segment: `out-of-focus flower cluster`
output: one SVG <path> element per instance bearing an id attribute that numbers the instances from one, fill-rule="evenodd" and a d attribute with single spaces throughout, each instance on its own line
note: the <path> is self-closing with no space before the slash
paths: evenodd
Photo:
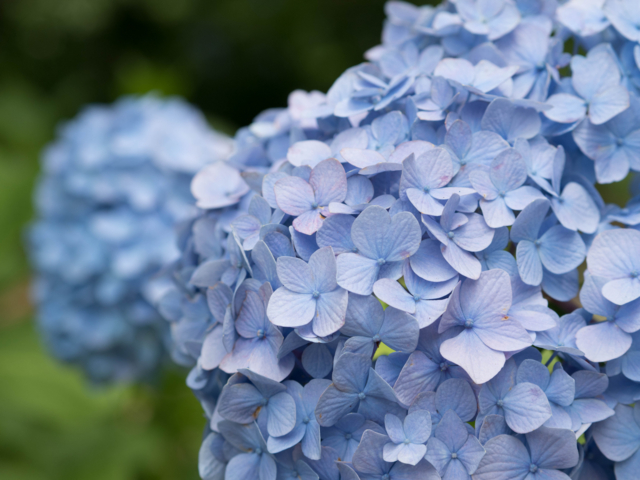
<path id="1" fill-rule="evenodd" d="M 182 257 L 173 267 L 175 286 L 161 300 L 161 313 L 171 320 L 177 358 L 195 365 L 187 380 L 210 419 L 199 456 L 202 479 L 333 480 L 445 479 L 449 480 L 636 479 L 640 470 L 640 406 L 631 407 L 640 397 L 640 203 L 636 197 L 625 209 L 605 204 L 593 185 L 618 181 L 640 167 L 640 4 L 634 0 L 451 0 L 434 8 L 389 1 L 382 44 L 366 52 L 367 62 L 347 70 L 326 93 L 292 92 L 288 108 L 265 111 L 236 135 L 236 152 L 226 161 L 204 167 L 195 177 L 191 189 L 204 213 L 182 232 Z M 381 343 L 394 352 L 379 356 Z M 587 261 L 582 281 L 578 270 Z"/>
<path id="2" fill-rule="evenodd" d="M 61 360 L 81 366 L 91 381 L 98 383 L 149 380 L 165 358 L 170 339 L 167 324 L 154 307 L 171 282 L 161 268 L 178 257 L 176 226 L 197 214 L 189 187 L 193 175 L 206 165 L 224 159 L 232 150 L 232 140 L 210 129 L 202 114 L 179 99 L 162 100 L 153 96 L 122 99 L 112 106 L 91 106 L 61 128 L 58 139 L 45 151 L 35 198 L 37 219 L 29 231 L 30 256 L 37 274 L 33 289 L 38 309 L 39 326 L 48 347 Z"/>

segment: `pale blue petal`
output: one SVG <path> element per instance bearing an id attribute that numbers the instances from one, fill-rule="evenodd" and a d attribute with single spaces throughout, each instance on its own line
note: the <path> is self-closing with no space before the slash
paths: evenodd
<path id="1" fill-rule="evenodd" d="M 520 440 L 508 435 L 499 435 L 489 440 L 484 446 L 486 453 L 474 474 L 474 478 L 478 480 L 524 480 L 529 474 L 529 468 L 531 463 L 528 451 Z"/>
<path id="2" fill-rule="evenodd" d="M 476 397 L 470 385 L 465 379 L 453 378 L 442 383 L 438 388 L 436 394 L 436 404 L 439 412 L 442 416 L 449 410 L 453 410 L 463 422 L 467 422 L 472 420 L 475 416 L 477 412 L 477 402 Z"/>
<path id="3" fill-rule="evenodd" d="M 378 277 L 380 266 L 376 260 L 368 258 L 358 254 L 350 253 L 345 253 L 337 257 L 337 283 L 346 290 L 361 295 L 370 295 L 373 290 L 373 286 Z"/>
<path id="4" fill-rule="evenodd" d="M 540 468 L 545 469 L 563 469 L 572 467 L 578 464 L 579 456 L 574 434 L 570 430 L 556 429 L 541 427 L 540 429 L 525 436 L 531 452 L 531 461 Z"/>
<path id="5" fill-rule="evenodd" d="M 267 314 L 270 320 L 274 325 L 290 327 L 297 327 L 305 325 L 312 321 L 316 313 L 316 301 L 310 293 L 305 294 L 301 294 L 290 291 L 285 287 L 280 287 L 273 295 L 270 300 L 267 310 Z"/>
<path id="6" fill-rule="evenodd" d="M 576 343 L 578 348 L 584 352 L 586 358 L 593 362 L 605 362 L 619 357 L 628 351 L 631 346 L 632 340 L 631 335 L 625 332 L 617 325 L 613 322 L 605 321 L 582 328 L 576 334 Z"/>
<path id="7" fill-rule="evenodd" d="M 338 331 L 344 325 L 348 299 L 348 292 L 342 288 L 338 288 L 331 292 L 321 294 L 316 302 L 316 311 L 313 320 L 313 332 L 320 337 L 326 337 Z"/>
<path id="8" fill-rule="evenodd" d="M 441 352 L 444 357 L 462 367 L 470 376 L 475 383 L 480 384 L 484 383 L 494 377 L 501 369 L 505 362 L 505 358 L 504 354 L 491 349 L 484 344 L 476 334 L 470 330 L 462 330 L 458 336 L 447 340 L 441 345 Z"/>
<path id="9" fill-rule="evenodd" d="M 528 433 L 538 428 L 546 422 L 552 415 L 549 403 L 543 391 L 536 385 L 524 382 L 517 385 L 510 391 L 504 399 L 504 410 L 507 423 L 511 429 L 518 433 Z"/>
<path id="10" fill-rule="evenodd" d="M 466 277 L 473 279 L 478 279 L 482 271 L 482 267 L 479 260 L 470 253 L 462 249 L 455 242 L 450 242 L 448 246 L 441 245 L 441 249 L 442 255 L 449 264 L 456 272 Z"/>
<path id="11" fill-rule="evenodd" d="M 553 273 L 558 274 L 566 273 L 576 268 L 582 263 L 586 256 L 586 248 L 582 239 L 577 232 L 575 232 L 558 225 L 551 228 L 544 233 L 540 239 L 540 244 L 538 250 L 539 257 L 546 269 Z"/>
<path id="12" fill-rule="evenodd" d="M 382 341 L 393 350 L 409 353 L 415 350 L 418 341 L 419 331 L 418 323 L 414 317 L 406 313 L 389 306 L 385 311 L 383 324 L 379 334 Z"/>
<path id="13" fill-rule="evenodd" d="M 419 277 L 431 282 L 441 282 L 449 280 L 456 277 L 457 273 L 444 258 L 441 251 L 439 241 L 428 239 L 422 241 L 418 250 L 410 259 L 410 264 L 412 269 Z"/>
<path id="14" fill-rule="evenodd" d="M 336 255 L 347 252 L 355 252 L 356 249 L 351 239 L 351 228 L 355 219 L 350 215 L 333 215 L 324 220 L 322 227 L 317 231 L 316 238 L 317 243 L 320 248 L 331 246 Z"/>
<path id="15" fill-rule="evenodd" d="M 593 97 L 589 105 L 589 118 L 594 125 L 600 125 L 605 123 L 630 107 L 630 99 L 628 90 L 624 86 L 620 85 L 598 91 Z"/>
<path id="16" fill-rule="evenodd" d="M 558 93 L 548 98 L 545 103 L 546 103 L 554 107 L 543 112 L 546 117 L 555 122 L 568 124 L 573 123 L 585 118 L 587 111 L 587 104 L 583 99 L 567 93 Z"/>
<path id="17" fill-rule="evenodd" d="M 373 291 L 376 296 L 387 304 L 405 312 L 411 313 L 415 313 L 416 307 L 416 302 L 411 294 L 404 289 L 397 281 L 389 279 L 380 279 L 374 284 Z"/>
<path id="18" fill-rule="evenodd" d="M 519 214 L 510 231 L 511 240 L 516 243 L 526 240 L 533 242 L 538 239 L 538 234 L 548 211 L 550 207 L 549 201 L 545 199 L 541 199 L 535 201 L 529 205 Z"/>
<path id="19" fill-rule="evenodd" d="M 313 189 L 309 183 L 295 176 L 283 178 L 277 181 L 274 186 L 275 195 L 278 207 L 283 211 L 291 215 L 298 216 L 312 210 L 312 206 L 315 201 L 315 195 Z"/>

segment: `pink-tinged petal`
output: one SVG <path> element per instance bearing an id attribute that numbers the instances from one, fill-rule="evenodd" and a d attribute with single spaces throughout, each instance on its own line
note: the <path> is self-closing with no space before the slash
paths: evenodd
<path id="1" fill-rule="evenodd" d="M 274 186 L 275 197 L 279 208 L 286 213 L 296 216 L 300 215 L 311 210 L 315 201 L 315 195 L 311 185 L 301 178 L 293 176 L 289 176 L 281 179 L 276 182 Z"/>
<path id="2" fill-rule="evenodd" d="M 340 151 L 341 156 L 345 159 L 346 162 L 361 169 L 386 162 L 386 159 L 378 152 L 374 150 L 361 149 L 357 148 L 345 148 Z"/>
<path id="3" fill-rule="evenodd" d="M 313 168 L 322 161 L 332 156 L 331 148 L 324 143 L 316 140 L 305 140 L 293 144 L 289 149 L 287 153 L 287 160 L 293 165 L 297 167 L 305 165 L 309 166 Z"/>
<path id="4" fill-rule="evenodd" d="M 323 222 L 323 218 L 319 209 L 308 211 L 297 217 L 293 222 L 293 226 L 297 231 L 306 235 L 312 235 L 321 227 Z"/>
<path id="5" fill-rule="evenodd" d="M 347 192 L 347 180 L 345 171 L 342 165 L 336 160 L 331 158 L 320 162 L 312 171 L 309 179 L 309 183 L 315 192 L 315 199 L 319 206 L 326 206 L 333 202 L 341 202 L 346 198 Z"/>

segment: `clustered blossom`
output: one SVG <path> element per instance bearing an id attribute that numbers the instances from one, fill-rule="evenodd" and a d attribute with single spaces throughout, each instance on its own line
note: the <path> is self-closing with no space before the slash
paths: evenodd
<path id="1" fill-rule="evenodd" d="M 224 159 L 231 151 L 232 140 L 213 131 L 199 112 L 180 100 L 149 97 L 120 99 L 114 106 L 91 106 L 60 129 L 58 138 L 45 152 L 35 198 L 37 219 L 28 232 L 30 256 L 36 273 L 33 294 L 38 310 L 39 327 L 50 350 L 61 360 L 80 366 L 93 383 L 147 380 L 155 374 L 170 347 L 169 327 L 154 307 L 171 282 L 160 270 L 180 256 L 176 244 L 176 225 L 197 213 L 189 187 L 193 175 L 206 165 Z"/>
<path id="2" fill-rule="evenodd" d="M 204 480 L 373 480 L 440 479 L 451 480 L 636 479 L 640 464 L 640 389 L 640 196 L 623 208 L 604 204 L 594 185 L 618 181 L 639 168 L 640 4 L 635 0 L 449 0 L 436 8 L 389 1 L 381 45 L 366 52 L 367 62 L 346 70 L 326 93 L 293 91 L 288 108 L 268 110 L 236 134 L 236 149 L 229 159 L 206 167 L 193 178 L 192 191 L 204 212 L 185 229 L 181 238 L 182 257 L 173 266 L 174 287 L 160 301 L 161 312 L 170 320 L 177 350 L 194 365 L 187 382 L 202 403 L 209 420 L 200 454 L 200 474 Z M 382 344 L 394 351 L 382 356 Z"/>

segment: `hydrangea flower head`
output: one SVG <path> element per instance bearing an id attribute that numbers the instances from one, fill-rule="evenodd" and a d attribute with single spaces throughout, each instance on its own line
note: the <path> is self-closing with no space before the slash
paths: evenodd
<path id="1" fill-rule="evenodd" d="M 267 110 L 236 134 L 236 151 L 226 162 L 203 168 L 191 185 L 202 214 L 183 231 L 180 259 L 172 265 L 174 285 L 162 299 L 162 310 L 170 318 L 178 351 L 194 364 L 189 384 L 203 404 L 212 434 L 205 437 L 204 472 L 217 480 L 238 478 L 239 452 L 224 443 L 230 421 L 241 432 L 257 428 L 264 442 L 242 443 L 244 463 L 265 464 L 259 480 L 294 478 L 329 480 L 445 479 L 452 480 L 633 479 L 639 453 L 632 405 L 640 399 L 640 333 L 636 312 L 640 291 L 638 190 L 625 208 L 605 204 L 597 186 L 625 179 L 630 170 L 638 170 L 640 63 L 635 2 L 624 0 L 453 0 L 436 7 L 389 1 L 381 44 L 366 51 L 366 62 L 346 70 L 326 93 L 295 91 L 286 108 Z"/>
<path id="2" fill-rule="evenodd" d="M 29 230 L 29 250 L 37 277 L 33 288 L 40 326 L 47 345 L 56 357 L 81 367 L 94 383 L 146 380 L 153 376 L 169 348 L 168 327 L 155 308 L 170 281 L 158 274 L 162 268 L 178 258 L 176 226 L 197 213 L 188 183 L 201 168 L 220 168 L 222 160 L 231 153 L 232 140 L 210 129 L 200 112 L 180 100 L 147 96 L 123 98 L 111 106 L 91 106 L 60 129 L 58 139 L 44 151 L 41 175 L 35 197 L 38 218 Z"/>

